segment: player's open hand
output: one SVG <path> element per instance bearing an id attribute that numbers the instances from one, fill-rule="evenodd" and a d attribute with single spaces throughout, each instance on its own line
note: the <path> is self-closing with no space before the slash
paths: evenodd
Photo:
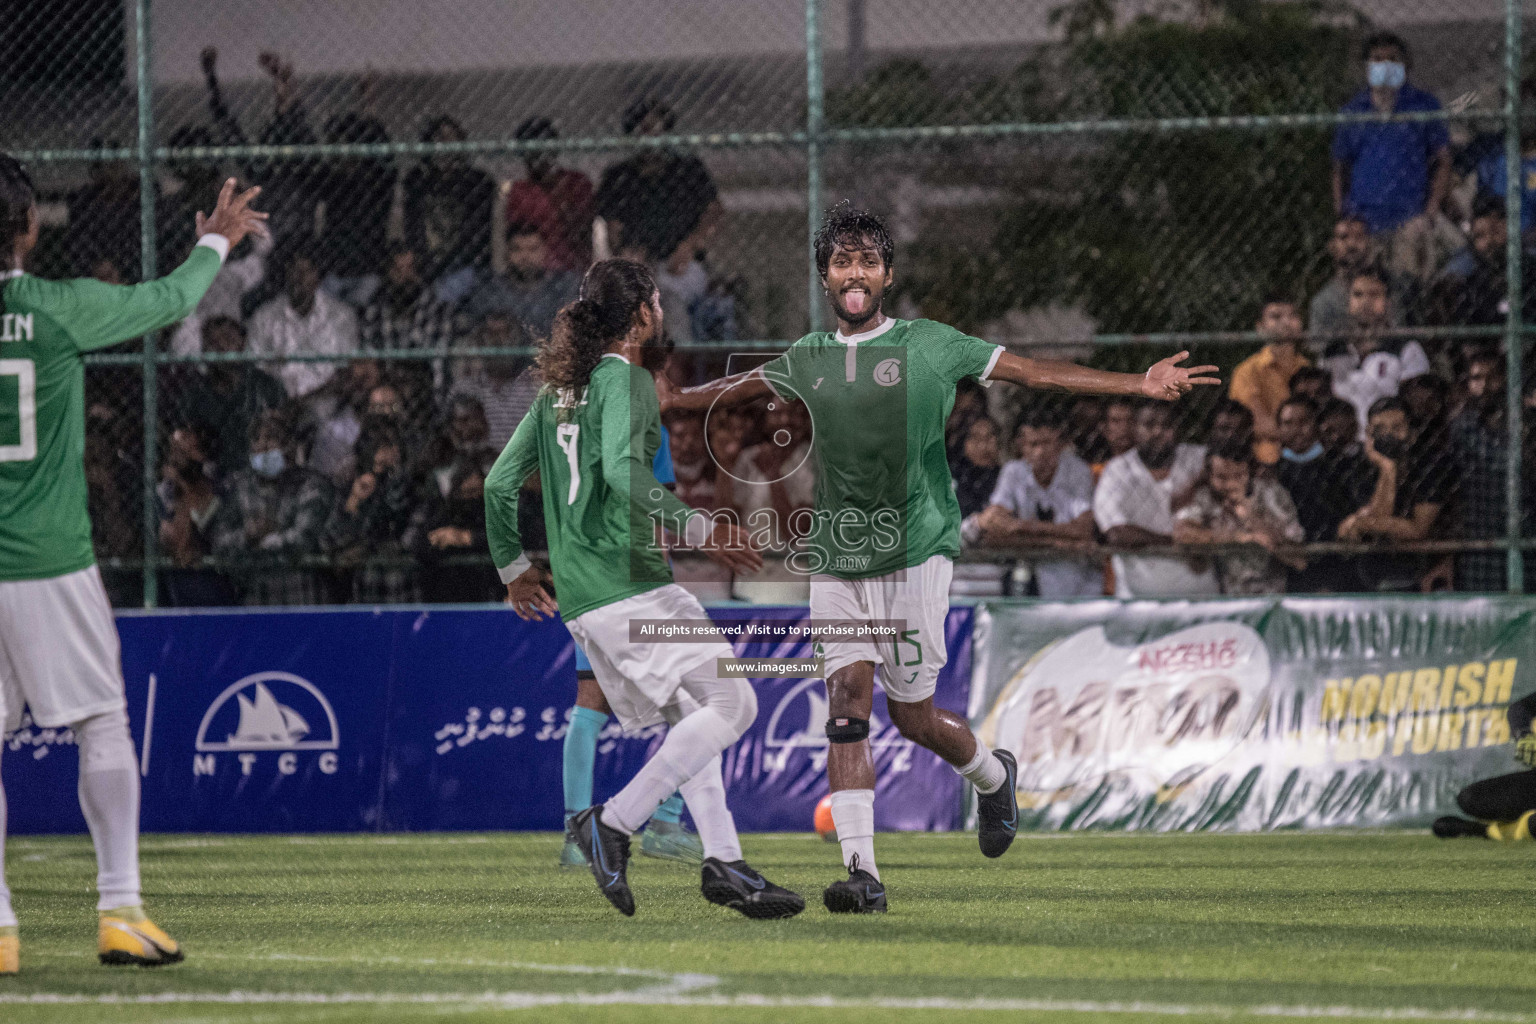
<path id="1" fill-rule="evenodd" d="M 746 573 L 757 572 L 764 566 L 762 555 L 752 546 L 748 534 L 733 522 L 717 521 L 702 551 L 713 561 L 735 572 Z"/>
<path id="2" fill-rule="evenodd" d="M 540 567 L 531 566 L 507 585 L 507 602 L 522 619 L 532 621 L 538 621 L 558 613 L 556 601 L 544 584 L 553 581 L 548 571 Z"/>
<path id="3" fill-rule="evenodd" d="M 213 214 L 207 217 L 199 210 L 195 218 L 197 236 L 212 233 L 224 236 L 232 249 L 248 234 L 253 233 L 264 238 L 267 233 L 266 225 L 267 213 L 250 209 L 250 204 L 262 191 L 258 185 L 236 194 L 237 180 L 229 177 L 222 187 Z"/>
<path id="4" fill-rule="evenodd" d="M 1190 391 L 1196 385 L 1221 385 L 1221 378 L 1212 375 L 1218 372 L 1219 367 L 1212 365 L 1185 368 L 1177 365 L 1189 357 L 1189 351 L 1184 351 L 1156 363 L 1146 372 L 1141 385 L 1141 392 L 1144 396 L 1158 400 L 1173 401 Z"/>

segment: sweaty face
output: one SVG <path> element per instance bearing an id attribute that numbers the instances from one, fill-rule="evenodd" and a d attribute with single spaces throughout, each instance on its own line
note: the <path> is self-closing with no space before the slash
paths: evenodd
<path id="1" fill-rule="evenodd" d="M 1317 426 L 1315 418 L 1306 408 L 1298 405 L 1285 405 L 1280 410 L 1277 421 L 1277 434 L 1283 447 L 1299 454 L 1311 448 L 1317 442 Z"/>
<path id="2" fill-rule="evenodd" d="M 839 319 L 849 325 L 856 328 L 869 322 L 880 313 L 884 294 L 892 280 L 891 270 L 885 263 L 878 249 L 871 246 L 849 246 L 839 243 L 832 252 L 823 282 Z"/>

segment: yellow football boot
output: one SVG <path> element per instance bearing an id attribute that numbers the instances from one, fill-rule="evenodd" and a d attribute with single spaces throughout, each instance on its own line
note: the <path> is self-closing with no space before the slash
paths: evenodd
<path id="1" fill-rule="evenodd" d="M 17 974 L 19 970 L 19 938 L 16 927 L 0 928 L 0 976 Z"/>
<path id="2" fill-rule="evenodd" d="M 98 950 L 100 962 L 109 965 L 157 966 L 181 962 L 185 957 L 178 944 L 139 910 L 132 908 L 136 912 L 124 910 L 104 911 L 99 916 Z"/>
<path id="3" fill-rule="evenodd" d="M 1515 842 L 1528 841 L 1532 840 L 1531 819 L 1536 812 L 1527 812 L 1514 821 L 1494 822 L 1489 824 L 1487 831 L 1489 838 L 1503 842 Z"/>

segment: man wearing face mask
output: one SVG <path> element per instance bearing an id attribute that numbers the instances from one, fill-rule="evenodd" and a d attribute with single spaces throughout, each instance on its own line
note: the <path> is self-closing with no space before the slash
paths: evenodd
<path id="1" fill-rule="evenodd" d="M 1333 139 L 1333 186 L 1336 212 L 1362 217 L 1375 237 L 1391 246 L 1393 268 L 1425 278 L 1436 264 L 1425 257 L 1452 180 L 1448 132 L 1444 120 L 1340 124 Z M 1343 114 L 1398 114 L 1441 111 L 1438 98 L 1407 83 L 1409 56 L 1406 42 L 1389 32 L 1369 36 L 1362 47 L 1368 85 L 1340 109 Z"/>
<path id="2" fill-rule="evenodd" d="M 1379 399 L 1369 412 L 1365 451 L 1378 473 L 1376 488 L 1369 503 L 1345 519 L 1337 531 L 1341 541 L 1383 541 L 1389 544 L 1425 540 L 1444 532 L 1442 516 L 1459 486 L 1455 467 L 1444 460 L 1426 458 L 1412 447 L 1412 430 L 1405 405 L 1396 397 Z M 1364 591 L 1409 592 L 1424 589 L 1430 567 L 1423 555 L 1399 554 L 1356 559 L 1362 586 Z"/>
<path id="3" fill-rule="evenodd" d="M 224 501 L 211 530 L 215 554 L 244 561 L 244 603 L 248 605 L 301 605 L 323 603 L 323 589 L 315 572 L 291 567 L 301 557 L 319 553 L 334 502 L 333 487 L 323 476 L 298 464 L 299 449 L 288 414 L 269 410 L 253 421 L 249 467 L 234 474 L 228 482 Z"/>
<path id="4" fill-rule="evenodd" d="M 1281 405 L 1277 419 L 1282 458 L 1276 467 L 1276 476 L 1293 501 L 1306 543 L 1336 541 L 1339 526 L 1350 513 L 1367 504 L 1374 490 L 1376 471 L 1364 457 L 1347 449 L 1329 451 L 1321 441 L 1319 430 L 1320 410 L 1317 404 L 1304 397 L 1292 397 Z M 1351 563 L 1335 555 L 1310 557 L 1305 568 L 1290 570 L 1286 590 L 1295 593 L 1348 591 L 1354 582 Z M 1353 436 L 1354 417 L 1346 405 L 1344 415 L 1346 436 Z"/>
<path id="5" fill-rule="evenodd" d="M 1493 348 L 1476 353 L 1468 365 L 1465 383 L 1467 401 L 1463 412 L 1451 423 L 1449 432 L 1454 459 L 1461 471 L 1460 507 L 1463 535 L 1469 539 L 1494 539 L 1506 536 L 1508 433 L 1506 414 L 1506 369 L 1504 355 Z M 1504 551 L 1462 552 L 1457 558 L 1457 586 L 1458 590 L 1500 592 L 1506 589 L 1507 556 Z"/>

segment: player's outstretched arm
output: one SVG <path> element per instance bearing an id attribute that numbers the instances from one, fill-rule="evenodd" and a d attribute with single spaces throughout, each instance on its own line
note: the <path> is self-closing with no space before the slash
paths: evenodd
<path id="1" fill-rule="evenodd" d="M 1176 365 L 1190 356 L 1186 351 L 1155 363 L 1144 375 L 1097 370 L 1067 361 L 1035 359 L 1004 352 L 998 358 L 988 378 L 1003 380 L 1037 389 L 1074 393 L 1141 396 L 1166 401 L 1176 400 L 1197 385 L 1220 385 L 1220 378 L 1213 376 L 1219 367 L 1209 365 L 1187 368 Z"/>
<path id="2" fill-rule="evenodd" d="M 180 267 L 159 279 L 132 286 L 110 285 L 87 279 L 64 282 L 38 282 L 41 297 L 81 352 L 95 350 L 155 331 L 185 318 L 201 300 L 231 248 L 252 231 L 263 231 L 266 214 L 251 210 L 249 204 L 261 192 L 259 187 L 236 194 L 236 180 L 226 181 L 213 214 L 195 216 L 200 241 Z"/>
<path id="3" fill-rule="evenodd" d="M 657 375 L 657 394 L 662 413 L 676 411 L 707 411 L 716 405 L 731 406 L 748 403 L 773 393 L 760 368 L 728 376 L 693 387 L 679 389 L 663 374 Z"/>

